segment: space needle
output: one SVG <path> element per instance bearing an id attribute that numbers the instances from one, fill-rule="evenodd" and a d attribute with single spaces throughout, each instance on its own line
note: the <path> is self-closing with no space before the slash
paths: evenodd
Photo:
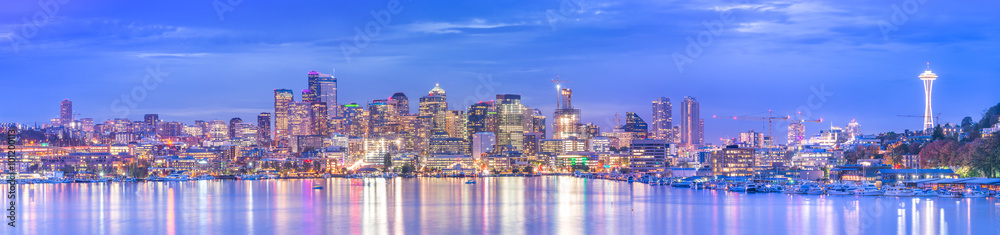
<path id="1" fill-rule="evenodd" d="M 929 68 L 929 61 L 928 63 L 928 67 L 919 77 L 923 82 L 925 94 L 925 111 L 923 117 L 924 117 L 923 130 L 928 130 L 934 127 L 932 116 L 932 107 L 931 102 L 932 86 L 934 82 L 938 76 L 932 72 Z"/>

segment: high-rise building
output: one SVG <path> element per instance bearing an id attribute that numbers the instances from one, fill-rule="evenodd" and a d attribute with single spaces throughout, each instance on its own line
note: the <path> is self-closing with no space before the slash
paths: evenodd
<path id="1" fill-rule="evenodd" d="M 325 116 L 329 118 L 337 117 L 339 115 L 337 102 L 337 79 L 331 74 L 325 74 L 315 71 L 311 71 L 307 74 L 308 82 L 308 94 L 304 92 L 302 100 L 305 102 L 324 102 L 327 106 L 326 114 L 320 116 Z"/>
<path id="2" fill-rule="evenodd" d="M 69 99 L 63 99 L 65 100 L 60 102 L 60 112 L 59 125 L 68 126 L 74 121 L 72 105 L 72 101 L 67 100 Z"/>
<path id="3" fill-rule="evenodd" d="M 294 101 L 294 98 L 292 90 L 284 89 L 276 89 L 275 91 L 274 105 L 275 109 L 274 113 L 275 123 L 274 127 L 275 131 L 275 135 L 274 137 L 276 140 L 283 139 L 287 140 L 290 136 L 289 121 L 289 108 L 288 104 Z"/>
<path id="4" fill-rule="evenodd" d="M 920 80 L 922 81 L 924 86 L 925 100 L 925 108 L 923 124 L 923 130 L 929 130 L 934 128 L 934 123 L 932 117 L 932 88 L 933 82 L 939 77 L 929 69 L 929 62 L 928 67 L 925 72 L 919 75 Z"/>
<path id="5" fill-rule="evenodd" d="M 469 140 L 470 133 L 468 131 L 467 115 L 464 111 L 460 110 L 448 110 L 445 115 L 446 123 L 445 128 L 446 132 L 450 137 L 459 138 L 465 140 Z"/>
<path id="6" fill-rule="evenodd" d="M 310 104 L 311 112 L 310 120 L 311 128 L 311 133 L 315 135 L 330 136 L 328 125 L 330 121 L 328 117 L 328 107 L 326 102 L 313 102 Z"/>
<path id="7" fill-rule="evenodd" d="M 257 130 L 258 140 L 261 146 L 268 146 L 271 141 L 271 113 L 263 112 L 258 115 L 257 120 Z"/>
<path id="8" fill-rule="evenodd" d="M 746 132 L 741 132 L 739 135 L 738 143 L 740 147 L 749 148 L 760 148 L 765 146 L 769 146 L 765 142 L 765 134 L 763 133 L 757 132 L 753 130 L 750 130 Z"/>
<path id="9" fill-rule="evenodd" d="M 400 92 L 396 92 L 398 93 L 394 93 L 391 97 L 390 100 L 395 102 L 394 103 L 395 109 L 399 116 L 404 116 L 409 115 L 410 111 L 410 109 L 409 102 L 407 97 L 404 93 Z"/>
<path id="10" fill-rule="evenodd" d="M 560 89 L 560 99 L 561 103 L 554 113 L 553 126 L 553 138 L 556 139 L 581 138 L 581 111 L 578 109 L 574 109 L 571 102 L 572 91 L 568 88 Z"/>
<path id="11" fill-rule="evenodd" d="M 473 158 L 478 160 L 494 152 L 495 147 L 496 143 L 496 137 L 494 133 L 490 132 L 480 132 L 472 135 L 472 150 Z"/>
<path id="12" fill-rule="evenodd" d="M 540 133 L 543 138 L 546 132 L 545 120 L 546 118 L 539 109 L 534 109 L 526 108 L 525 117 L 525 129 L 524 129 L 526 133 Z"/>
<path id="13" fill-rule="evenodd" d="M 804 138 L 805 132 L 805 126 L 803 122 L 793 122 L 788 125 L 788 137 L 787 142 L 789 147 L 797 147 L 802 144 Z"/>
<path id="14" fill-rule="evenodd" d="M 682 103 L 681 112 L 681 124 L 680 128 L 681 134 L 681 143 L 690 146 L 701 146 L 703 139 L 703 121 L 700 117 L 700 103 L 693 97 L 686 97 Z"/>
<path id="15" fill-rule="evenodd" d="M 632 112 L 626 112 L 626 123 L 622 129 L 632 134 L 632 139 L 634 140 L 639 139 L 643 139 L 647 138 L 648 132 L 648 127 L 646 122 L 639 117 L 636 113 Z"/>
<path id="16" fill-rule="evenodd" d="M 446 131 L 446 112 L 448 108 L 446 96 L 446 92 L 437 83 L 434 88 L 429 91 L 428 95 L 420 98 L 419 103 L 419 108 L 418 112 L 419 116 L 429 116 L 431 119 L 431 132 L 433 133 Z"/>
<path id="17" fill-rule="evenodd" d="M 232 118 L 229 122 L 228 131 L 228 136 L 231 138 L 236 138 L 239 136 L 238 133 L 239 132 L 238 125 L 242 123 L 242 119 L 238 117 L 234 117 L 236 118 Z"/>
<path id="18" fill-rule="evenodd" d="M 387 103 L 387 100 L 379 99 L 380 100 L 375 100 L 368 104 L 368 137 L 379 137 L 394 134 L 393 125 L 397 113 L 394 109 L 394 106 Z"/>
<path id="19" fill-rule="evenodd" d="M 351 137 L 363 137 L 366 130 L 365 125 L 364 108 L 359 105 L 355 103 L 346 104 L 341 107 L 342 113 L 341 115 L 344 119 L 345 134 Z"/>
<path id="20" fill-rule="evenodd" d="M 493 101 L 487 101 L 485 102 L 481 101 L 470 106 L 467 111 L 467 130 L 469 133 L 492 132 L 496 135 L 495 130 L 490 129 L 490 123 L 495 121 L 491 118 L 496 116 L 495 107 Z"/>
<path id="21" fill-rule="evenodd" d="M 512 94 L 498 94 L 496 97 L 498 118 L 497 146 L 512 146 L 514 150 L 522 151 L 523 145 L 523 137 L 524 131 L 523 127 L 524 109 L 524 105 L 522 104 L 520 95 Z"/>
<path id="22" fill-rule="evenodd" d="M 208 137 L 212 140 L 217 141 L 221 141 L 229 139 L 229 130 L 228 126 L 226 122 L 222 120 L 212 120 L 208 122 Z"/>
<path id="23" fill-rule="evenodd" d="M 857 138 L 861 136 L 862 135 L 861 131 L 861 127 L 859 123 L 854 119 L 852 119 L 852 120 L 847 126 L 845 131 L 848 136 L 848 138 Z"/>
<path id="24" fill-rule="evenodd" d="M 670 143 L 674 142 L 672 131 L 673 126 L 672 119 L 672 106 L 669 98 L 661 97 L 652 101 L 652 124 L 650 127 L 651 137 L 657 139 L 662 139 L 666 140 Z"/>
<path id="25" fill-rule="evenodd" d="M 287 119 L 288 121 L 288 136 L 299 136 L 312 135 L 312 110 L 311 103 L 305 102 L 293 102 L 288 103 Z"/>

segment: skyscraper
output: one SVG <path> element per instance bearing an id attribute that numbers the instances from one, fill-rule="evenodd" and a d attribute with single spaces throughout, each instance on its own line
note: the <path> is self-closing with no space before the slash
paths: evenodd
<path id="1" fill-rule="evenodd" d="M 288 136 L 299 136 L 312 135 L 312 110 L 311 103 L 305 102 L 289 102 L 287 109 Z"/>
<path id="2" fill-rule="evenodd" d="M 395 109 L 399 116 L 404 116 L 409 115 L 410 109 L 408 98 L 405 94 L 401 92 L 398 92 L 393 94 L 390 100 L 394 101 L 394 103 Z"/>
<path id="3" fill-rule="evenodd" d="M 934 82 L 938 76 L 932 72 L 929 68 L 929 62 L 926 71 L 918 76 L 922 81 L 924 86 L 925 98 L 925 108 L 923 126 L 923 130 L 929 130 L 934 127 L 934 123 L 932 117 L 932 86 Z"/>
<path id="4" fill-rule="evenodd" d="M 495 116 L 493 101 L 485 101 L 487 102 L 480 101 L 480 102 L 472 105 L 468 108 L 467 115 L 467 131 L 472 134 L 483 132 L 495 132 L 489 128 L 491 120 L 489 119 L 493 116 L 490 115 L 491 111 Z"/>
<path id="5" fill-rule="evenodd" d="M 328 117 L 328 107 L 326 102 L 313 102 L 310 104 L 311 112 L 310 120 L 311 128 L 311 134 L 316 135 L 330 136 L 328 125 L 330 121 Z"/>
<path id="6" fill-rule="evenodd" d="M 292 90 L 284 89 L 275 89 L 275 105 L 274 103 L 275 110 L 274 114 L 275 118 L 275 134 L 274 139 L 287 139 L 290 137 L 289 120 L 289 108 L 288 104 L 294 101 Z"/>
<path id="7" fill-rule="evenodd" d="M 368 104 L 368 137 L 379 137 L 392 134 L 393 131 L 391 127 L 396 115 L 393 105 L 387 104 L 387 100 L 382 99 L 378 100 L 375 100 Z"/>
<path id="8" fill-rule="evenodd" d="M 419 116 L 429 116 L 431 120 L 431 133 L 442 132 L 446 132 L 446 120 L 445 113 L 448 109 L 446 93 L 437 83 L 434 88 L 429 91 L 428 95 L 420 98 L 419 108 L 418 112 Z"/>
<path id="9" fill-rule="evenodd" d="M 59 125 L 68 126 L 74 121 L 73 115 L 72 102 L 67 99 L 63 99 L 65 100 L 60 102 L 60 112 Z"/>
<path id="10" fill-rule="evenodd" d="M 700 117 L 700 103 L 693 97 L 685 97 L 681 109 L 681 124 L 680 128 L 681 132 L 681 143 L 690 146 L 698 146 L 702 144 L 703 136 L 703 121 Z"/>
<path id="11" fill-rule="evenodd" d="M 523 127 L 524 109 L 520 95 L 512 94 L 499 94 L 496 96 L 497 106 L 497 112 L 499 117 L 497 139 L 497 145 L 501 146 L 505 146 L 509 145 L 513 147 L 513 150 L 521 150 L 523 147 L 523 137 L 524 131 Z"/>
<path id="12" fill-rule="evenodd" d="M 322 115 L 330 118 L 337 117 L 339 114 L 337 102 L 337 79 L 331 74 L 325 74 L 314 71 L 310 71 L 307 76 L 308 78 L 308 88 L 309 92 L 308 94 L 304 92 L 302 100 L 305 102 L 325 102 L 327 106 L 327 111 L 325 115 Z"/>
<path id="13" fill-rule="evenodd" d="M 639 139 L 643 139 L 647 138 L 648 132 L 648 127 L 646 122 L 639 117 L 636 113 L 632 112 L 626 112 L 626 123 L 622 129 L 632 134 L 632 139 L 634 140 Z"/>
<path id="14" fill-rule="evenodd" d="M 571 102 L 572 91 L 568 88 L 560 89 L 560 99 L 561 103 L 554 113 L 553 128 L 553 138 L 556 139 L 581 138 L 581 133 L 580 126 L 581 113 L 579 109 L 574 109 Z"/>
<path id="15" fill-rule="evenodd" d="M 234 117 L 229 121 L 228 130 L 228 134 L 229 138 L 237 138 L 239 130 L 238 129 L 238 125 L 242 123 L 242 119 L 238 117 Z"/>
<path id="16" fill-rule="evenodd" d="M 258 115 L 257 120 L 257 124 L 258 128 L 257 130 L 258 140 L 261 146 L 269 146 L 271 139 L 271 113 L 263 112 Z"/>
<path id="17" fill-rule="evenodd" d="M 669 98 L 661 97 L 652 101 L 652 114 L 651 137 L 658 139 L 663 139 L 670 143 L 674 142 L 672 131 L 673 126 L 672 119 L 672 106 Z"/>

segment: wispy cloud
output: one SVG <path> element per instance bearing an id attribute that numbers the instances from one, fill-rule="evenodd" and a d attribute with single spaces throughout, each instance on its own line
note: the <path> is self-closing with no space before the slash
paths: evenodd
<path id="1" fill-rule="evenodd" d="M 483 19 L 473 19 L 466 22 L 460 22 L 456 23 L 452 22 L 425 22 L 409 24 L 403 26 L 407 31 L 420 33 L 437 34 L 444 34 L 461 33 L 471 29 L 491 29 L 515 26 L 527 25 L 531 24 L 526 22 L 506 23 L 489 23 Z"/>
<path id="2" fill-rule="evenodd" d="M 168 58 L 180 58 L 201 57 L 207 55 L 207 53 L 140 53 L 136 56 L 143 58 L 161 58 L 159 59 Z"/>

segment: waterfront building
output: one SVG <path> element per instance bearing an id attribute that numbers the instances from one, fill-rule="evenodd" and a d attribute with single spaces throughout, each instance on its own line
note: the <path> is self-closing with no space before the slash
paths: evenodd
<path id="1" fill-rule="evenodd" d="M 630 144 L 630 150 L 631 154 L 630 159 L 630 168 L 635 172 L 649 173 L 656 172 L 664 172 L 666 168 L 670 166 L 668 162 L 669 162 L 671 146 L 666 140 L 656 139 L 633 139 Z"/>
<path id="2" fill-rule="evenodd" d="M 611 142 L 610 138 L 602 136 L 598 136 L 600 137 L 595 137 L 588 140 L 588 151 L 592 152 L 601 153 L 605 153 L 610 152 Z"/>
<path id="3" fill-rule="evenodd" d="M 741 148 L 736 145 L 731 145 L 719 151 L 721 153 L 714 154 L 712 159 L 713 163 L 713 169 L 716 175 L 722 175 L 730 177 L 746 177 L 753 176 L 755 171 L 755 149 L 751 148 Z"/>
<path id="4" fill-rule="evenodd" d="M 429 154 L 468 154 L 469 152 L 470 144 L 462 138 L 457 138 L 448 136 L 447 133 L 441 132 L 436 132 L 429 140 Z"/>
<path id="5" fill-rule="evenodd" d="M 540 141 L 544 139 L 544 133 L 539 133 L 524 133 L 522 143 L 523 141 L 522 155 L 526 157 L 537 157 L 541 149 Z"/>
<path id="6" fill-rule="evenodd" d="M 652 101 L 652 122 L 649 128 L 651 133 L 650 136 L 655 139 L 664 139 L 671 143 L 675 142 L 673 138 L 672 106 L 669 98 L 664 97 L 660 97 Z"/>

